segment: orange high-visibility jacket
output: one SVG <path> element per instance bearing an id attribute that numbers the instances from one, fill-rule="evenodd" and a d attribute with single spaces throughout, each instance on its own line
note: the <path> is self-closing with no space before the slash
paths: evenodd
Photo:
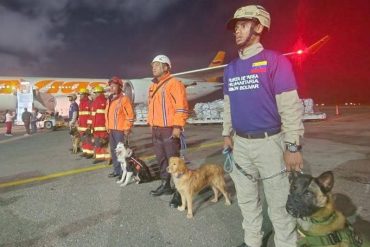
<path id="1" fill-rule="evenodd" d="M 105 125 L 108 130 L 121 130 L 119 131 L 129 130 L 132 126 L 134 122 L 134 113 L 133 106 L 131 100 L 127 97 L 122 94 L 112 99 L 109 97 L 107 101 L 105 116 Z"/>
<path id="2" fill-rule="evenodd" d="M 78 127 L 78 131 L 82 132 L 86 131 L 86 130 L 88 126 L 88 121 L 90 117 L 90 112 L 91 102 L 87 95 L 80 99 L 79 110 Z"/>
<path id="3" fill-rule="evenodd" d="M 176 126 L 181 127 L 185 126 L 186 120 L 188 117 L 188 104 L 185 87 L 182 82 L 173 77 L 169 72 L 161 78 L 158 82 L 153 82 L 149 88 L 148 99 L 148 123 L 150 126 L 167 127 L 172 127 Z"/>
<path id="4" fill-rule="evenodd" d="M 106 107 L 107 101 L 104 95 L 105 94 L 99 94 L 92 103 L 91 108 L 91 122 L 92 128 L 94 132 L 104 131 L 105 132 L 106 131 L 105 120 Z"/>

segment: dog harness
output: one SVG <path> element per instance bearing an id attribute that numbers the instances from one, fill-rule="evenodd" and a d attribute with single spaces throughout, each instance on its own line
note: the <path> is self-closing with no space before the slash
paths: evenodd
<path id="1" fill-rule="evenodd" d="M 298 227 L 298 233 L 303 237 L 297 241 L 297 247 L 304 247 L 325 246 L 329 246 L 338 244 L 338 243 L 346 241 L 352 246 L 357 247 L 361 247 L 363 242 L 361 238 L 356 234 L 352 225 L 347 222 L 346 221 L 346 225 L 344 229 L 337 231 L 324 235 L 310 235 L 299 226 Z M 335 218 L 335 212 L 328 220 Z"/>

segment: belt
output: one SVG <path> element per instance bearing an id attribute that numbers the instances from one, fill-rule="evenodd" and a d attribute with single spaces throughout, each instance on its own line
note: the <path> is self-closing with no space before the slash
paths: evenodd
<path id="1" fill-rule="evenodd" d="M 156 126 L 152 126 L 153 129 L 173 129 L 173 127 L 166 127 Z"/>
<path id="2" fill-rule="evenodd" d="M 251 139 L 261 139 L 266 137 L 275 135 L 281 132 L 281 129 L 277 129 L 275 130 L 267 131 L 263 132 L 250 134 L 246 133 L 236 132 L 236 136 L 237 135 L 244 138 Z"/>

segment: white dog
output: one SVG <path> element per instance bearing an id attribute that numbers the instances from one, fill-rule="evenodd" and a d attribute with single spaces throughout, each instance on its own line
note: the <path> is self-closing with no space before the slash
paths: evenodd
<path id="1" fill-rule="evenodd" d="M 130 181 L 133 174 L 133 171 L 127 171 L 127 165 L 128 167 L 127 161 L 126 159 L 131 157 L 133 153 L 133 152 L 130 148 L 126 148 L 123 143 L 119 142 L 115 150 L 117 156 L 117 160 L 120 162 L 122 170 L 122 175 L 121 179 L 116 183 L 122 184 L 119 186 L 123 187 L 127 185 Z"/>

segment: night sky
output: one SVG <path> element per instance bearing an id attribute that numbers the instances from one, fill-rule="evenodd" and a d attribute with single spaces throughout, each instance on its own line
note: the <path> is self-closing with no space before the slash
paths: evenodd
<path id="1" fill-rule="evenodd" d="M 249 4 L 261 4 L 271 13 L 272 19 L 271 30 L 262 37 L 263 47 L 284 52 L 292 52 L 298 43 L 310 45 L 326 35 L 330 35 L 330 41 L 315 54 L 299 60 L 293 59 L 299 84 L 299 91 L 302 97 L 312 97 L 318 103 L 336 103 L 353 102 L 370 103 L 370 34 L 370 0 L 263 0 L 255 1 L 229 0 L 54 0 L 0 0 L 0 76 L 34 76 L 108 78 L 117 75 L 127 78 L 138 78 L 151 76 L 150 61 L 157 54 L 166 54 L 172 59 L 174 73 L 206 67 L 218 50 L 225 50 L 227 54 L 226 63 L 237 55 L 232 34 L 225 29 L 225 24 L 238 7 Z"/>

